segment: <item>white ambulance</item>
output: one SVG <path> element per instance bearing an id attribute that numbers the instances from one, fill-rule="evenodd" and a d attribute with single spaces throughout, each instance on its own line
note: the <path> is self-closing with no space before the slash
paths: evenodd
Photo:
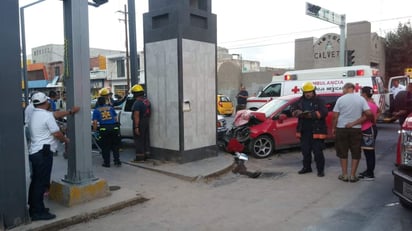
<path id="1" fill-rule="evenodd" d="M 256 97 L 248 97 L 246 108 L 252 110 L 256 110 L 269 101 L 277 97 L 285 95 L 297 94 L 301 95 L 302 93 L 301 87 L 305 82 L 310 81 L 316 86 L 316 93 L 331 92 L 342 92 L 342 88 L 345 83 L 350 82 L 356 86 L 355 91 L 360 93 L 361 88 L 365 86 L 373 87 L 374 91 L 373 98 L 383 112 L 387 106 L 385 102 L 385 91 L 383 81 L 379 74 L 378 69 L 372 68 L 370 66 L 363 65 L 359 66 L 354 66 L 301 70 L 285 72 L 282 77 L 274 76 L 271 83 L 266 86 Z"/>

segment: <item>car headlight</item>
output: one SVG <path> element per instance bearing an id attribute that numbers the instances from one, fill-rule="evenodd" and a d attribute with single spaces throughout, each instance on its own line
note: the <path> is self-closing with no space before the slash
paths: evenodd
<path id="1" fill-rule="evenodd" d="M 401 135 L 401 144 L 400 148 L 401 160 L 401 165 L 405 165 L 409 167 L 412 167 L 412 131 L 410 130 L 402 130 L 400 131 Z"/>

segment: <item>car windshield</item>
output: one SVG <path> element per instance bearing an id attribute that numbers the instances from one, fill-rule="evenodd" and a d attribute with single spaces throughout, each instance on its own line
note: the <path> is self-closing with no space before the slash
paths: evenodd
<path id="1" fill-rule="evenodd" d="M 220 101 L 223 102 L 230 102 L 231 101 L 229 97 L 225 96 L 220 96 Z"/>
<path id="2" fill-rule="evenodd" d="M 268 117 L 271 115 L 280 108 L 288 102 L 287 100 L 277 99 L 275 99 L 267 103 L 257 110 L 258 112 L 262 112 L 265 113 L 265 116 Z"/>

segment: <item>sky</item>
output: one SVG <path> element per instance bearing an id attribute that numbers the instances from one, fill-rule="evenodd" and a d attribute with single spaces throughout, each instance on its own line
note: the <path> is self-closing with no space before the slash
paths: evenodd
<path id="1" fill-rule="evenodd" d="M 314 0 L 307 1 L 299 0 L 282 1 L 271 0 L 212 0 L 212 13 L 217 14 L 217 46 L 229 48 L 229 53 L 240 54 L 244 60 L 260 61 L 261 66 L 283 68 L 294 68 L 294 40 L 300 38 L 313 37 L 318 38 L 327 33 L 340 33 L 339 26 L 305 14 L 306 2 L 320 6 L 338 14 L 345 14 L 347 23 L 362 21 L 371 21 L 372 31 L 382 36 L 391 31 L 395 31 L 400 23 L 406 23 L 412 20 L 412 1 L 398 0 Z M 25 8 L 25 22 L 27 55 L 31 54 L 31 48 L 49 44 L 63 44 L 63 5 L 61 0 L 46 0 L 35 5 Z M 99 7 L 89 7 L 89 31 L 90 47 L 119 50 L 125 50 L 125 23 L 119 19 L 124 19 L 124 14 L 117 11 L 123 11 L 127 0 L 109 0 L 109 2 Z M 143 50 L 143 14 L 148 12 L 148 0 L 135 0 L 136 16 L 137 47 L 139 51 Z M 20 7 L 36 1 L 37 0 L 19 0 Z"/>

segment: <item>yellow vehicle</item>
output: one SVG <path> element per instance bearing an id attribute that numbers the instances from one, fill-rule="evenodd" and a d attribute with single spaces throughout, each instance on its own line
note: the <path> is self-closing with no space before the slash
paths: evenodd
<path id="1" fill-rule="evenodd" d="M 223 115 L 231 116 L 233 114 L 234 108 L 233 104 L 229 97 L 228 96 L 219 94 L 218 96 L 217 94 L 217 110 L 218 114 Z"/>

